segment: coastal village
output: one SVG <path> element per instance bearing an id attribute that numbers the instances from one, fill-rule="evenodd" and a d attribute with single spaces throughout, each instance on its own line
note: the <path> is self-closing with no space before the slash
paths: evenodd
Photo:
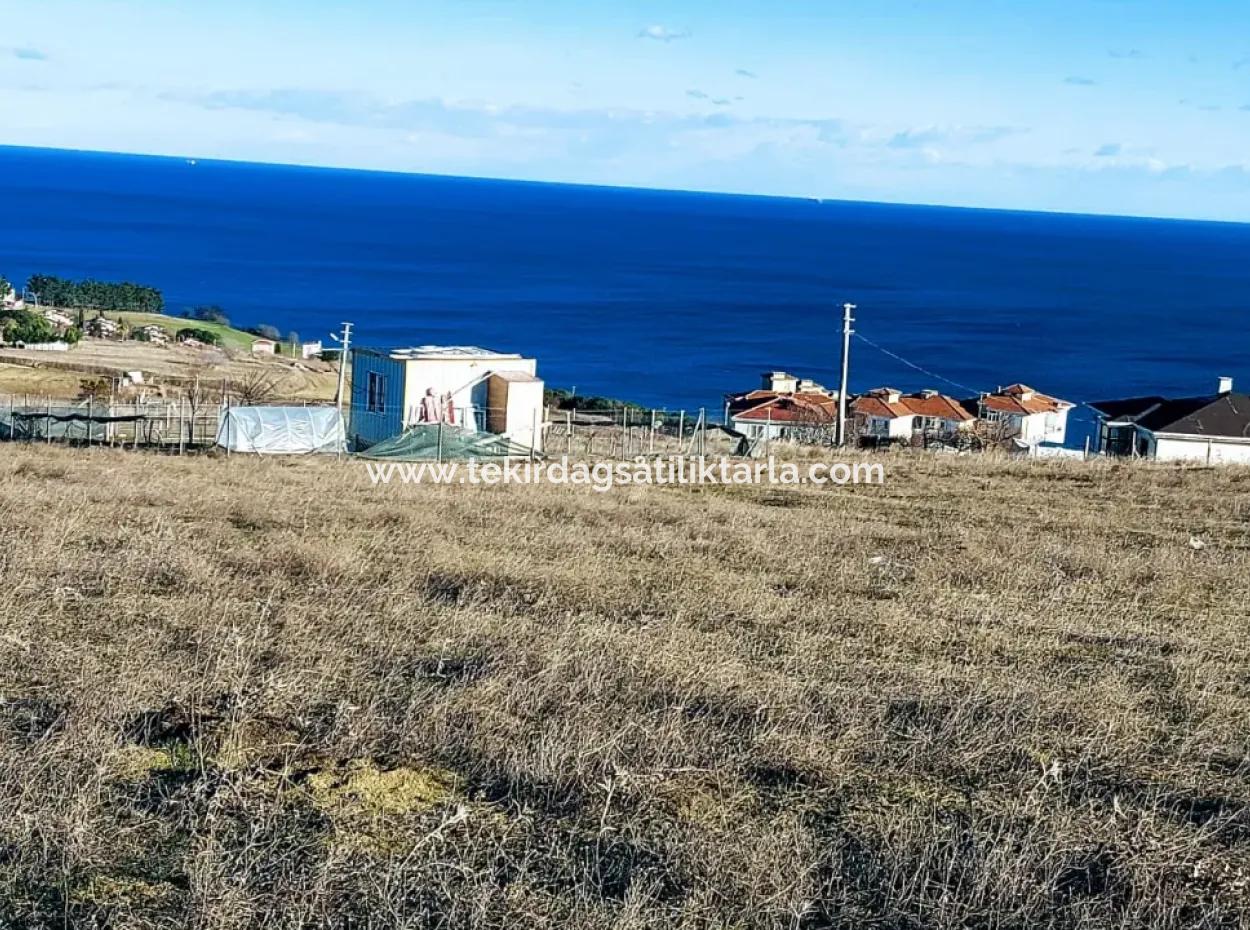
<path id="1" fill-rule="evenodd" d="M 1068 447 L 1068 417 L 1080 404 L 1019 382 L 973 396 L 953 396 L 931 388 L 908 392 L 888 385 L 846 395 L 784 370 L 764 372 L 758 387 L 726 394 L 719 423 L 705 411 L 645 410 L 637 406 L 547 392 L 535 358 L 468 345 L 351 350 L 346 371 L 341 369 L 341 351 L 317 342 L 281 341 L 274 333 L 237 331 L 182 317 L 47 306 L 9 287 L 0 297 L 7 319 L 39 320 L 43 341 L 8 339 L 0 343 L 0 366 L 19 371 L 17 383 L 0 384 L 9 401 L 0 405 L 0 438 L 191 446 L 211 445 L 255 453 L 353 452 L 401 458 L 542 455 L 546 450 L 624 456 L 657 452 L 706 450 L 709 434 L 722 451 L 750 458 L 769 454 L 786 445 L 918 450 L 961 454 L 991 452 L 1042 458 L 1124 457 L 1209 464 L 1250 463 L 1250 396 L 1235 393 L 1231 377 L 1213 379 L 1213 392 L 1171 398 L 1158 395 L 1086 402 L 1097 421 L 1097 432 L 1079 448 Z M 56 404 L 37 375 L 51 371 L 65 375 Z M 78 392 L 63 389 L 77 380 Z"/>

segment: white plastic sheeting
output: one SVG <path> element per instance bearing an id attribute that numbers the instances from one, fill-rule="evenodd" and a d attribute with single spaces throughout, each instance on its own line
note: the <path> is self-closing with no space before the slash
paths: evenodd
<path id="1" fill-rule="evenodd" d="M 218 428 L 216 444 L 233 452 L 263 454 L 289 454 L 336 453 L 345 450 L 345 432 L 342 417 L 337 409 L 329 407 L 296 407 L 258 406 L 254 407 L 232 407 L 223 411 Z"/>

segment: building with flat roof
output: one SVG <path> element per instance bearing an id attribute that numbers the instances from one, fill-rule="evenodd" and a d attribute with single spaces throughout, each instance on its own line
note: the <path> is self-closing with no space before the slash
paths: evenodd
<path id="1" fill-rule="evenodd" d="M 499 352 L 472 346 L 423 346 L 389 349 L 354 349 L 351 354 L 352 389 L 349 434 L 356 447 L 363 448 L 398 434 L 411 425 L 442 423 L 473 432 L 489 432 L 503 436 L 517 444 L 541 453 L 544 385 L 536 372 L 537 360 L 514 353 Z"/>

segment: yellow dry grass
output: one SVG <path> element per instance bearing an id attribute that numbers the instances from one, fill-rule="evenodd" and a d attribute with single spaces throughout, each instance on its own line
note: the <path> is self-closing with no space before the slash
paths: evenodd
<path id="1" fill-rule="evenodd" d="M 333 398 L 338 375 L 331 365 L 314 360 L 302 361 L 232 350 L 146 343 L 132 340 L 85 339 L 64 353 L 13 349 L 0 349 L 0 393 L 73 398 L 79 394 L 84 384 L 102 378 L 115 378 L 136 370 L 143 372 L 148 392 L 159 392 L 163 387 L 171 398 L 177 397 L 186 381 L 197 377 L 206 383 L 239 383 L 262 373 L 273 381 L 276 398 L 291 400 L 325 400 Z"/>
<path id="2" fill-rule="evenodd" d="M 901 455 L 890 459 L 884 487 L 584 490 L 544 487 L 372 487 L 354 462 L 159 457 L 110 451 L 4 447 L 0 465 L 0 926 L 91 925 L 177 926 L 1126 928 L 1244 927 L 1250 919 L 1250 471 Z"/>

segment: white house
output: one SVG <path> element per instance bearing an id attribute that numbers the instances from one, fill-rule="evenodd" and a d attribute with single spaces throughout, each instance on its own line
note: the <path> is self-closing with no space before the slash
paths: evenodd
<path id="1" fill-rule="evenodd" d="M 19 294 L 10 286 L 4 293 L 0 293 L 0 306 L 10 309 L 25 309 L 25 302 Z"/>
<path id="2" fill-rule="evenodd" d="M 277 350 L 277 342 L 273 340 L 261 337 L 254 340 L 251 345 L 251 352 L 258 354 L 276 354 Z"/>
<path id="3" fill-rule="evenodd" d="M 323 349 L 322 341 L 314 341 L 300 344 L 300 358 L 306 360 L 320 355 Z"/>
<path id="4" fill-rule="evenodd" d="M 1065 442 L 1068 413 L 1075 404 L 1043 394 L 1025 384 L 1013 384 L 994 393 L 981 395 L 976 401 L 967 401 L 964 406 L 975 406 L 981 419 L 990 424 L 998 424 L 1001 439 L 1012 439 L 1029 446 L 1043 443 L 1061 445 Z"/>
<path id="5" fill-rule="evenodd" d="M 925 435 L 946 437 L 971 428 L 976 418 L 956 400 L 933 390 L 925 390 L 908 395 L 889 387 L 875 389 L 854 399 L 851 405 L 860 436 L 876 441 L 909 440 L 915 435 Z"/>
<path id="6" fill-rule="evenodd" d="M 497 433 L 524 447 L 541 452 L 544 417 L 544 384 L 536 375 L 537 360 L 516 354 L 496 352 L 472 346 L 426 346 L 388 350 L 356 349 L 351 352 L 352 383 L 350 433 L 356 446 L 367 446 L 401 433 L 407 426 L 440 422 L 470 431 Z"/>
<path id="7" fill-rule="evenodd" d="M 771 441 L 812 438 L 821 433 L 830 431 L 837 421 L 837 397 L 814 381 L 799 378 L 781 371 L 764 373 L 761 389 L 726 397 L 726 421 L 733 429 L 749 438 Z"/>
<path id="8" fill-rule="evenodd" d="M 1099 402 L 1091 404 L 1101 418 L 1098 447 L 1102 454 L 1112 456 L 1136 456 L 1165 461 L 1187 461 L 1214 464 L 1250 463 L 1250 395 L 1234 392 L 1232 378 L 1221 377 L 1215 394 L 1174 399 L 1152 396 Z"/>

